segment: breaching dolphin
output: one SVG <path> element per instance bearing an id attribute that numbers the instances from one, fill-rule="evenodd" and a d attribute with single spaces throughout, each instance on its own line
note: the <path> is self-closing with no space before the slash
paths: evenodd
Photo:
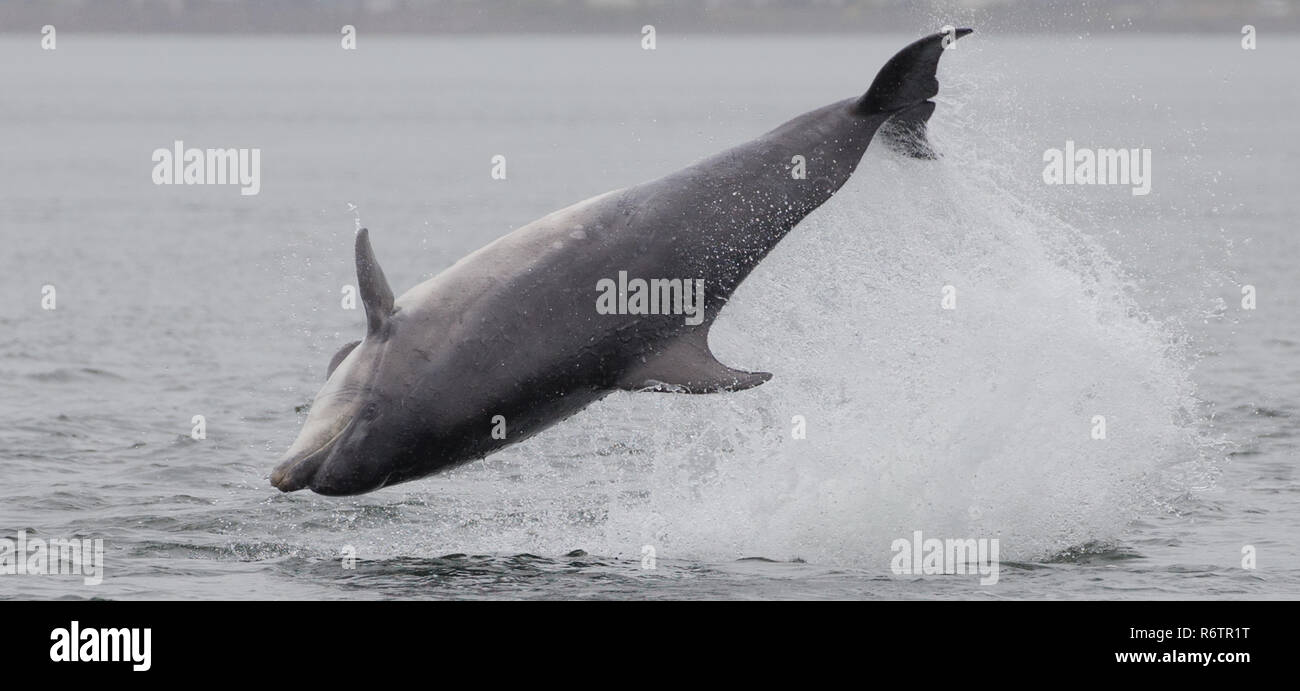
<path id="1" fill-rule="evenodd" d="M 770 373 L 742 371 L 719 363 L 708 347 L 708 329 L 737 286 L 795 225 L 834 194 L 852 174 L 877 131 L 909 155 L 933 157 L 924 133 L 938 90 L 936 67 L 945 48 L 969 28 L 931 35 L 904 48 L 884 65 L 865 94 L 810 111 L 759 137 L 659 179 L 599 195 L 536 220 L 487 245 L 395 300 L 363 228 L 355 238 L 356 271 L 367 322 L 364 339 L 344 346 L 330 361 L 326 382 L 315 398 L 302 431 L 271 475 L 271 483 L 285 492 L 308 488 L 325 495 L 358 494 L 437 473 L 528 438 L 617 390 L 704 393 L 741 391 L 768 381 Z M 793 167 L 802 156 L 803 176 Z"/>

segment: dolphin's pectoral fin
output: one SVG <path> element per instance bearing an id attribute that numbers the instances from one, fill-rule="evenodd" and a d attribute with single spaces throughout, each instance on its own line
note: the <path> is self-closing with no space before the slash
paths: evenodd
<path id="1" fill-rule="evenodd" d="M 354 341 L 343 346 L 332 358 L 328 366 L 326 379 L 328 380 L 339 365 L 360 343 L 360 341 Z"/>
<path id="2" fill-rule="evenodd" d="M 708 349 L 706 332 L 700 331 L 700 336 L 689 335 L 677 340 L 662 350 L 648 354 L 639 362 L 628 369 L 619 380 L 617 388 L 633 391 L 644 391 L 698 394 L 739 391 L 757 386 L 769 380 L 773 376 L 766 372 L 749 372 L 728 367 L 719 362 Z"/>

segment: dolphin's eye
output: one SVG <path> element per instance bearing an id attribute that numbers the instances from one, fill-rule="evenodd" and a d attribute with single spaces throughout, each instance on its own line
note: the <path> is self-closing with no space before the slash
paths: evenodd
<path id="1" fill-rule="evenodd" d="M 379 416 L 380 408 L 378 402 L 369 402 L 363 409 L 361 414 L 364 420 L 372 420 Z"/>

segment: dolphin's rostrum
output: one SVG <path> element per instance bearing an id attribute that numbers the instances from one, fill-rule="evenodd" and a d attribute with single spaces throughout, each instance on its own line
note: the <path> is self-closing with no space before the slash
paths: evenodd
<path id="1" fill-rule="evenodd" d="M 731 368 L 719 362 L 708 349 L 707 331 L 732 292 L 788 231 L 837 191 L 854 171 L 878 129 L 909 155 L 934 157 L 924 134 L 938 88 L 935 72 L 947 36 L 962 37 L 969 28 L 916 40 L 886 63 L 866 93 L 801 115 L 764 135 L 657 180 L 591 198 L 530 223 L 475 252 L 395 300 L 363 229 L 356 236 L 356 270 L 367 323 L 364 340 L 344 346 L 330 362 L 327 382 L 315 398 L 302 431 L 270 477 L 283 492 L 306 488 L 328 495 L 357 494 L 436 473 L 527 438 L 616 390 L 707 393 L 745 390 L 767 381 L 772 374 Z M 703 320 L 683 320 L 681 315 L 632 310 L 613 314 L 596 310 L 597 285 L 621 274 L 642 280 L 666 279 L 656 286 L 703 284 Z M 792 175 L 790 164 L 794 156 L 803 156 L 807 176 Z"/>

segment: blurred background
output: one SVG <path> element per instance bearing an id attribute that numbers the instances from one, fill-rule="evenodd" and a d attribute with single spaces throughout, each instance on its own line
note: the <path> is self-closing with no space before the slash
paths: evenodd
<path id="1" fill-rule="evenodd" d="M 0 597 L 879 597 L 1100 598 L 1300 596 L 1296 462 L 1300 454 L 1300 208 L 1296 4 L 1275 2 L 421 2 L 10 0 L 0 6 L 0 300 L 0 536 L 104 538 L 105 583 L 93 589 L 72 578 L 0 578 Z M 295 436 L 333 352 L 362 333 L 363 315 L 340 305 L 340 290 L 355 280 L 351 248 L 357 222 L 368 225 L 391 286 L 400 294 L 510 230 L 591 195 L 652 179 L 760 134 L 809 109 L 862 93 L 883 63 L 909 42 L 948 23 L 977 28 L 942 60 L 931 135 L 943 159 L 916 162 L 874 145 L 845 189 L 797 228 L 737 291 L 711 332 L 711 346 L 727 364 L 776 373 L 771 383 L 730 397 L 615 394 L 535 438 L 455 471 L 355 498 L 278 493 L 266 476 Z M 891 541 L 920 529 L 934 537 L 998 537 L 1005 571 L 996 589 L 966 578 L 901 579 L 890 572 Z M 188 146 L 262 149 L 261 194 L 243 197 L 233 186 L 155 186 L 151 153 L 179 139 Z M 1126 186 L 1043 185 L 1043 152 L 1066 144 L 1152 150 L 1152 194 L 1134 197 Z M 958 286 L 958 310 L 939 309 L 940 287 Z M 489 176 L 493 155 L 509 156 L 509 180 Z M 792 415 L 808 417 L 808 439 L 790 438 Z M 1095 414 L 1109 419 L 1104 443 L 1088 435 Z M 642 50 L 642 25 L 657 26 L 658 49 Z M 1241 308 L 1244 284 L 1258 288 L 1258 310 Z M 357 26 L 357 50 L 340 45 L 342 25 Z M 658 550 L 658 570 L 640 569 L 644 546 Z M 1258 50 L 1242 48 L 1245 24 L 1258 27 Z M 57 26 L 57 50 L 41 47 L 43 26 Z M 44 285 L 58 288 L 58 309 L 42 309 Z M 343 547 L 356 548 L 357 570 L 339 568 Z M 1243 547 L 1258 549 L 1258 569 L 1241 568 Z M 206 439 L 191 437 L 192 415 L 206 416 Z"/>
<path id="2" fill-rule="evenodd" d="M 364 23 L 367 33 L 456 33 L 609 32 L 626 30 L 629 24 L 654 23 L 658 29 L 689 33 L 806 32 L 889 32 L 909 30 L 920 20 L 942 15 L 958 20 L 979 16 L 985 29 L 1040 33 L 1125 30 L 1160 31 L 1216 31 L 1248 17 L 1276 28 L 1300 28 L 1300 13 L 1294 0 L 950 0 L 318 0 L 0 0 L 0 32 L 27 32 L 49 23 L 72 31 L 298 33 L 336 32 L 342 23 Z"/>

